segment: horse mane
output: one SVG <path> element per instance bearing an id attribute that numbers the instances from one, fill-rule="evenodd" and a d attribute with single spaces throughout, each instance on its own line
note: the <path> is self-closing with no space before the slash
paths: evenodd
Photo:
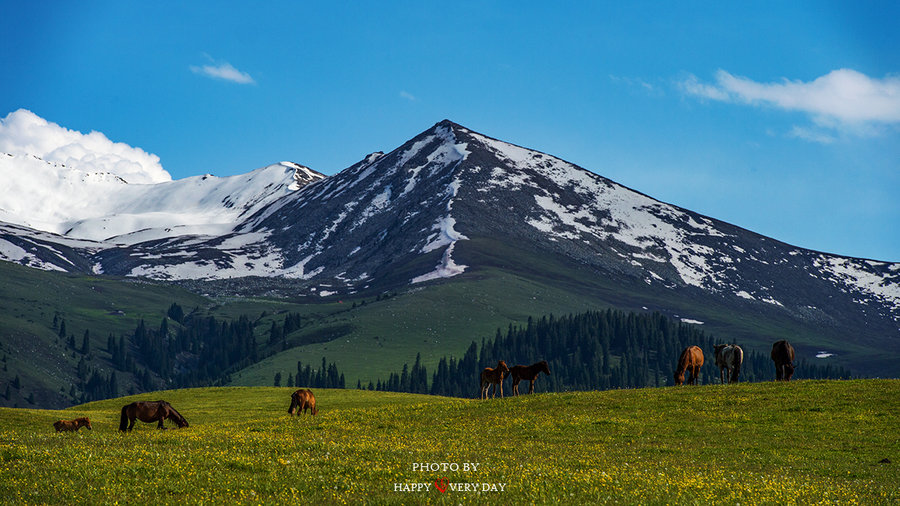
<path id="1" fill-rule="evenodd" d="M 688 365 L 688 361 L 690 354 L 690 347 L 684 349 L 680 355 L 676 370 L 676 374 L 683 374 L 686 370 Z"/>

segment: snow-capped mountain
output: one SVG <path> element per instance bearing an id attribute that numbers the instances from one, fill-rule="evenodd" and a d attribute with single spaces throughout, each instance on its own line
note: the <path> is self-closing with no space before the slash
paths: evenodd
<path id="1" fill-rule="evenodd" d="M 293 283 L 292 294 L 326 295 L 413 285 L 459 276 L 492 265 L 522 273 L 543 261 L 572 266 L 582 276 L 592 276 L 640 290 L 762 308 L 828 324 L 841 320 L 896 334 L 900 315 L 900 264 L 842 257 L 794 247 L 714 219 L 656 200 L 558 158 L 488 137 L 445 120 L 387 154 L 374 153 L 334 176 L 316 179 L 293 192 L 279 186 L 280 198 L 256 199 L 261 194 L 273 195 L 271 187 L 252 182 L 270 172 L 289 172 L 290 167 L 274 166 L 220 183 L 221 191 L 203 191 L 203 177 L 176 182 L 169 191 L 190 193 L 195 188 L 201 197 L 178 197 L 196 203 L 208 195 L 223 207 L 237 226 L 195 233 L 145 233 L 93 242 L 30 232 L 11 226 L 0 228 L 0 253 L 5 259 L 47 268 L 48 263 L 62 269 L 170 280 L 215 280 L 253 276 Z M 61 232 L 101 228 L 85 216 Z M 48 262 L 50 253 L 68 262 Z M 265 188 L 242 193 L 244 185 Z M 133 201 L 119 204 L 125 215 Z M 162 220 L 150 223 L 157 230 L 165 225 Z M 253 282 L 236 289 L 252 290 Z M 160 198 L 169 194 L 160 188 Z"/>
<path id="2" fill-rule="evenodd" d="M 59 163 L 49 162 L 33 155 L 17 155 L 0 152 L 0 172 L 4 179 L 4 191 L 0 192 L 0 221 L 67 237 L 116 244 L 131 244 L 159 238 L 183 235 L 220 235 L 230 232 L 236 225 L 268 204 L 324 176 L 306 167 L 290 162 L 275 164 L 239 176 L 219 177 L 208 175 L 151 184 L 131 184 L 122 177 L 108 172 L 88 172 Z"/>

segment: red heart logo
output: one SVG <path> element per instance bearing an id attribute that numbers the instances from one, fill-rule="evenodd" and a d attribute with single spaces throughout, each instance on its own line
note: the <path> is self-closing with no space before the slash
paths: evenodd
<path id="1" fill-rule="evenodd" d="M 448 479 L 445 477 L 440 480 L 436 480 L 434 483 L 436 489 L 440 491 L 441 493 L 445 493 L 447 491 L 449 484 Z"/>

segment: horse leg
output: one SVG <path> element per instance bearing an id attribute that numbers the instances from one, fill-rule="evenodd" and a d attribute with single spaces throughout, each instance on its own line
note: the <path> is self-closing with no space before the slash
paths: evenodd
<path id="1" fill-rule="evenodd" d="M 133 417 L 129 417 L 130 424 L 129 425 L 127 429 L 128 432 L 131 432 L 134 426 L 136 421 L 136 417 L 132 418 Z"/>
<path id="2" fill-rule="evenodd" d="M 530 380 L 529 390 L 528 394 L 533 394 L 534 392 L 534 388 L 535 380 L 533 379 L 534 380 Z"/>
<path id="3" fill-rule="evenodd" d="M 512 391 L 515 396 L 519 396 L 518 387 L 520 380 L 519 378 L 514 378 L 512 387 Z"/>

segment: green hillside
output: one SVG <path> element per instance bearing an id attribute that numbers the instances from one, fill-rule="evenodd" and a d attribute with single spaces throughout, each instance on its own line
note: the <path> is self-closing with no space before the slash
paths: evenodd
<path id="1" fill-rule="evenodd" d="M 292 336 L 296 341 L 306 334 L 334 328 L 340 336 L 331 341 L 293 347 L 233 375 L 233 385 L 271 385 L 275 373 L 281 371 L 284 376 L 295 371 L 297 361 L 318 365 L 323 356 L 348 374 L 348 384 L 356 385 L 357 378 L 365 384 L 386 378 L 390 372 L 399 371 L 405 362 L 412 363 L 419 352 L 430 371 L 442 356 L 450 354 L 462 355 L 471 342 L 493 336 L 497 328 L 505 328 L 510 324 L 524 324 L 529 317 L 551 313 L 562 314 L 585 311 L 604 304 L 601 299 L 546 285 L 498 271 L 484 275 L 408 290 L 386 298 L 347 299 L 343 301 L 344 310 L 320 319 L 317 324 Z"/>
<path id="2" fill-rule="evenodd" d="M 67 404 L 69 388 L 78 382 L 76 375 L 77 366 L 83 357 L 94 369 L 111 370 L 102 352 L 109 334 L 131 333 L 142 318 L 157 325 L 165 315 L 167 309 L 174 301 L 188 308 L 208 305 L 207 299 L 172 285 L 117 278 L 88 276 L 36 270 L 7 262 L 0 262 L 0 355 L 4 364 L 0 372 L 0 384 L 7 384 L 18 377 L 21 388 L 13 388 L 9 399 L 0 400 L 4 405 L 41 406 Z M 89 330 L 90 348 L 95 352 L 88 358 L 74 352 L 53 326 L 54 318 L 66 324 L 66 334 L 74 337 L 77 346 L 81 347 L 85 330 Z"/>
<path id="3" fill-rule="evenodd" d="M 412 365 L 418 353 L 429 372 L 434 371 L 441 357 L 462 355 L 471 342 L 493 337 L 498 328 L 505 331 L 510 324 L 523 325 L 529 317 L 538 318 L 551 314 L 560 315 L 610 308 L 646 313 L 662 309 L 668 317 L 702 321 L 704 332 L 725 342 L 739 342 L 745 350 L 768 354 L 775 339 L 789 339 L 808 360 L 817 350 L 841 350 L 834 357 L 816 362 L 849 368 L 855 375 L 868 365 L 885 360 L 871 349 L 855 344 L 844 336 L 775 314 L 750 311 L 741 313 L 726 305 L 681 298 L 672 299 L 672 294 L 662 290 L 654 297 L 645 297 L 651 291 L 632 292 L 628 286 L 613 283 L 597 276 L 579 276 L 577 268 L 561 266 L 539 270 L 535 264 L 534 275 L 527 277 L 505 271 L 499 266 L 475 270 L 446 282 L 404 290 L 387 299 L 343 299 L 344 309 L 319 320 L 317 324 L 292 336 L 296 342 L 305 334 L 333 330 L 337 337 L 329 341 L 293 346 L 232 375 L 232 384 L 242 386 L 271 385 L 276 372 L 284 377 L 296 371 L 298 361 L 315 366 L 325 358 L 346 373 L 348 387 L 384 379 L 392 372 L 399 372 L 405 364 Z"/>
<path id="4" fill-rule="evenodd" d="M 497 329 L 549 314 L 561 315 L 611 307 L 645 313 L 667 307 L 666 315 L 704 321 L 703 330 L 716 338 L 741 343 L 747 349 L 766 353 L 772 339 L 787 337 L 801 350 L 838 349 L 842 352 L 826 361 L 861 372 L 853 366 L 877 361 L 877 353 L 797 322 L 760 313 L 740 313 L 729 307 L 684 299 L 671 300 L 664 289 L 656 293 L 622 285 L 580 271 L 578 266 L 554 263 L 521 250 L 515 260 L 529 276 L 508 272 L 501 245 L 480 244 L 481 267 L 447 281 L 393 292 L 364 294 L 351 298 L 281 299 L 223 296 L 203 297 L 172 284 L 46 272 L 0 261 L 0 382 L 0 405 L 23 407 L 66 406 L 84 398 L 84 384 L 93 376 L 97 381 L 118 383 L 114 395 L 146 391 L 147 377 L 140 381 L 131 371 L 116 365 L 106 342 L 109 336 L 130 338 L 141 319 L 152 329 L 158 329 L 170 305 L 177 302 L 186 313 L 228 322 L 245 316 L 250 319 L 260 361 L 243 369 L 221 368 L 222 379 L 239 386 L 271 386 L 276 372 L 285 380 L 297 367 L 297 361 L 317 367 L 324 356 L 346 375 L 348 387 L 386 379 L 421 354 L 423 365 L 432 373 L 441 357 L 462 355 L 471 342 L 493 337 Z M 299 317 L 301 326 L 276 343 L 269 342 L 271 325 L 281 325 L 290 314 Z M 147 362 L 132 341 L 129 349 L 139 369 L 148 370 Z M 89 331 L 90 353 L 80 352 L 84 332 Z M 61 336 L 53 321 L 65 322 L 67 338 Z M 149 380 L 152 389 L 166 385 L 158 376 Z M 170 334 L 178 332 L 179 323 L 169 320 Z"/>

